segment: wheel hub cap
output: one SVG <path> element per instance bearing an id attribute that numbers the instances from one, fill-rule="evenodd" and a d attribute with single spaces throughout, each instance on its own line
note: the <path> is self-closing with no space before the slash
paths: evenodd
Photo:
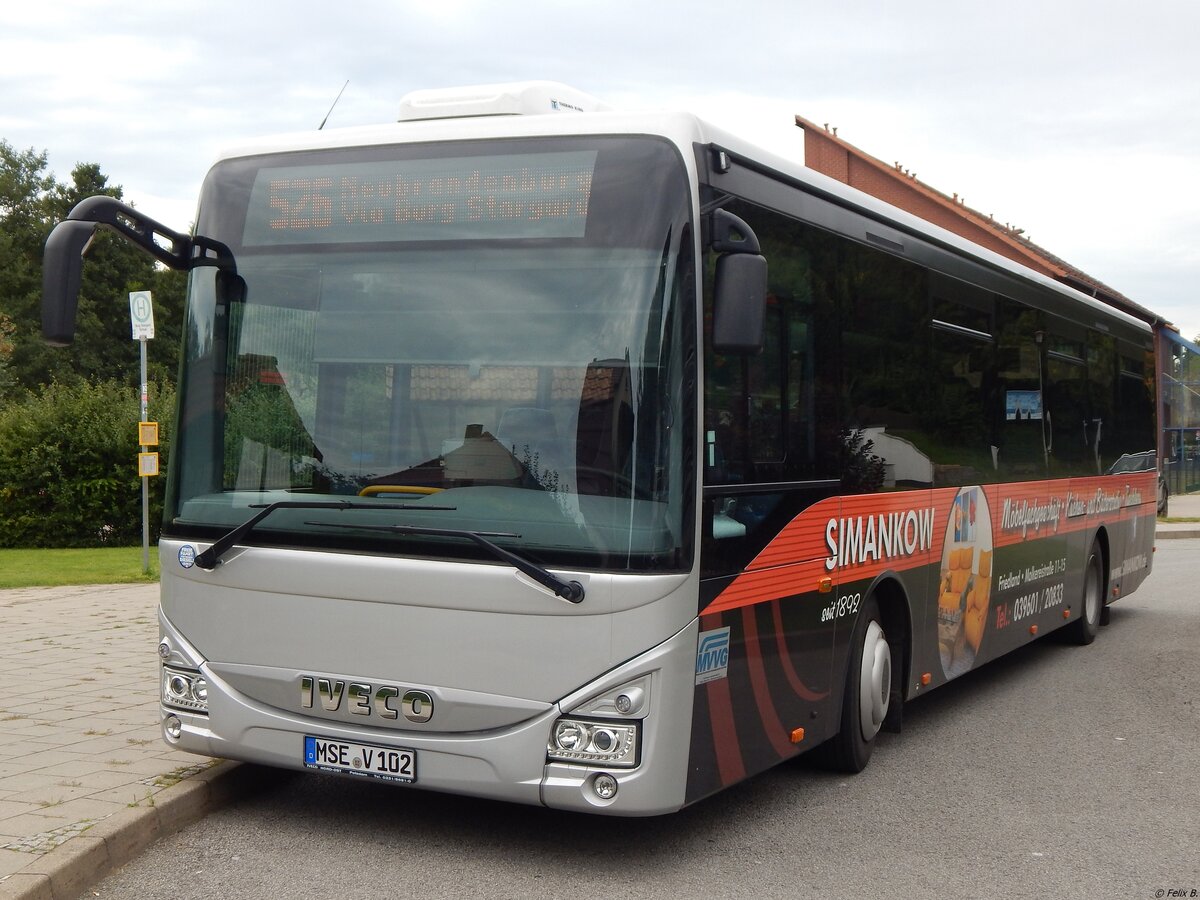
<path id="1" fill-rule="evenodd" d="M 864 641 L 860 679 L 860 723 L 864 740 L 871 740 L 878 732 L 888 711 L 890 697 L 891 665 L 890 649 L 883 631 L 878 622 L 873 621 L 868 625 Z"/>

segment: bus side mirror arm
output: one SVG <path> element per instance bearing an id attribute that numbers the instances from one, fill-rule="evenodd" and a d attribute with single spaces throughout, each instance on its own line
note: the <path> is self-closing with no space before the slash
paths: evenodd
<path id="1" fill-rule="evenodd" d="M 100 195 L 87 198 L 76 205 L 65 220 L 57 224 L 46 241 L 43 259 L 43 336 L 47 343 L 57 346 L 69 345 L 74 337 L 78 298 L 82 277 L 82 260 L 99 226 L 107 227 L 172 269 L 189 270 L 198 266 L 211 265 L 233 273 L 235 269 L 232 253 L 221 243 L 199 236 L 193 237 L 173 231 L 113 197 Z"/>
<path id="2" fill-rule="evenodd" d="M 722 209 L 715 209 L 712 216 L 710 229 L 712 250 L 722 254 L 717 260 L 714 284 L 712 342 L 714 351 L 721 354 L 756 354 L 763 349 L 767 288 L 767 261 L 761 254 L 760 244 L 752 229 L 740 218 Z"/>

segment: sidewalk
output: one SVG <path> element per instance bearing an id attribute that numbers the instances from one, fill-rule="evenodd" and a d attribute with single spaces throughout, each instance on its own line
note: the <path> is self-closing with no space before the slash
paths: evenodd
<path id="1" fill-rule="evenodd" d="M 1171 495 L 1168 504 L 1168 518 L 1188 518 L 1200 520 L 1200 493 Z M 1200 538 L 1200 521 L 1186 523 L 1169 523 L 1159 522 L 1156 527 L 1156 539 L 1189 538 Z"/>
<path id="2" fill-rule="evenodd" d="M 158 723 L 157 584 L 0 590 L 0 898 L 75 898 L 110 871 L 128 862 L 149 843 L 184 826 L 241 793 L 250 777 L 261 780 L 263 771 L 171 750 L 161 740 Z"/>

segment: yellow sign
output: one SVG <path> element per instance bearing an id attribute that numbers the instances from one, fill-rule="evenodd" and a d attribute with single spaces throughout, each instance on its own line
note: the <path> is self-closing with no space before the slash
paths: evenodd
<path id="1" fill-rule="evenodd" d="M 138 462 L 139 476 L 144 477 L 157 476 L 159 473 L 159 454 L 156 452 L 143 452 L 138 454 Z"/>
<path id="2" fill-rule="evenodd" d="M 138 427 L 139 439 L 138 443 L 142 446 L 156 446 L 159 444 L 158 427 L 158 422 L 140 422 Z"/>

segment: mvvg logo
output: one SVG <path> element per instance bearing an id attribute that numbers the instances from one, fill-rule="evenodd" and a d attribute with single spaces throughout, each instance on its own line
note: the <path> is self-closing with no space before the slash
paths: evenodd
<path id="1" fill-rule="evenodd" d="M 695 683 L 700 684 L 726 677 L 729 659 L 730 627 L 726 627 L 712 631 L 702 632 L 699 636 L 696 663 L 696 672 Z"/>

